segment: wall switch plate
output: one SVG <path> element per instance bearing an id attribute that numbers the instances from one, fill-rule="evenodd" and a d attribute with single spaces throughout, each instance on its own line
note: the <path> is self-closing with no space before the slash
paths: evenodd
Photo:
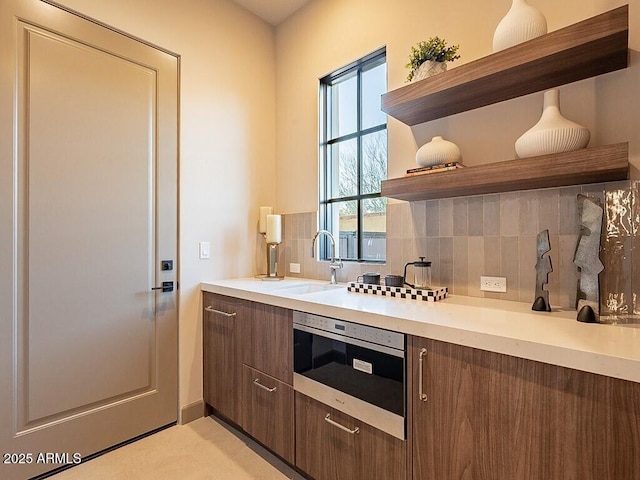
<path id="1" fill-rule="evenodd" d="M 199 258 L 202 259 L 209 259 L 210 257 L 210 242 L 202 241 L 200 242 L 199 243 Z"/>
<path id="2" fill-rule="evenodd" d="M 483 291 L 503 293 L 507 293 L 507 286 L 506 277 L 500 277 L 480 276 L 480 290 Z"/>
<path id="3" fill-rule="evenodd" d="M 300 273 L 300 264 L 298 263 L 290 263 L 289 268 L 290 273 Z"/>

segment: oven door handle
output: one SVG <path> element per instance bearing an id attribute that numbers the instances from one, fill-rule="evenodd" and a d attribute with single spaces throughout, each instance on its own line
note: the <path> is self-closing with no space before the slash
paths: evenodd
<path id="1" fill-rule="evenodd" d="M 427 353 L 427 348 L 421 348 L 419 355 L 419 399 L 425 403 L 428 399 L 427 394 L 423 392 L 423 382 L 424 358 Z"/>
<path id="2" fill-rule="evenodd" d="M 330 418 L 330 413 L 327 413 L 325 417 L 325 421 L 330 424 L 350 434 L 358 434 L 359 432 L 359 427 L 355 427 L 354 429 L 350 429 L 336 422 Z"/>

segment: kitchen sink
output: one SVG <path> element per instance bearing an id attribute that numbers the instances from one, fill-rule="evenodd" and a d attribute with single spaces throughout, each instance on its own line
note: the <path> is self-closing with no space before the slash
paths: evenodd
<path id="1" fill-rule="evenodd" d="M 319 283 L 308 283 L 287 287 L 282 287 L 277 290 L 281 291 L 281 292 L 290 294 L 301 295 L 331 290 L 344 289 L 346 285 L 333 284 L 325 283 L 327 284 Z"/>

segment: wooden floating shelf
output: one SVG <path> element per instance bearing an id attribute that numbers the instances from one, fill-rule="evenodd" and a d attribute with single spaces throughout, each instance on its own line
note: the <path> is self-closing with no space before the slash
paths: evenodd
<path id="1" fill-rule="evenodd" d="M 414 201 L 515 191 L 624 180 L 629 178 L 628 142 L 595 147 L 569 152 L 497 162 L 438 173 L 409 176 L 381 181 L 381 196 L 408 201 Z"/>
<path id="2" fill-rule="evenodd" d="M 405 86 L 382 95 L 382 110 L 404 123 L 410 126 L 462 112 L 628 67 L 628 4 L 583 21 L 487 56 L 426 79 Z"/>

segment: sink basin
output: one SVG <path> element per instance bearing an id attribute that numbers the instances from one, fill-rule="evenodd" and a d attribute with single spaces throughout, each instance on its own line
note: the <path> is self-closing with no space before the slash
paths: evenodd
<path id="1" fill-rule="evenodd" d="M 346 285 L 315 283 L 307 283 L 288 287 L 284 287 L 277 289 L 281 291 L 285 293 L 300 295 L 319 292 L 331 290 L 344 289 Z"/>

